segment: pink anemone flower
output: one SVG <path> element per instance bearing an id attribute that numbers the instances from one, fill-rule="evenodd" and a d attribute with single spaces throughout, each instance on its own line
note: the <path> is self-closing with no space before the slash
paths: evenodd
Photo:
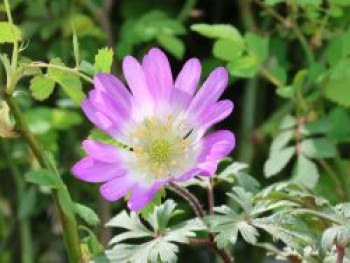
<path id="1" fill-rule="evenodd" d="M 88 156 L 80 160 L 72 169 L 73 174 L 78 178 L 86 182 L 101 183 L 100 192 L 103 197 L 110 201 L 116 201 L 131 192 L 127 207 L 136 212 L 149 203 L 160 188 L 170 182 L 183 182 L 195 176 L 210 176 L 215 173 L 219 160 L 231 152 L 235 144 L 235 137 L 229 130 L 221 130 L 205 135 L 210 127 L 227 117 L 233 111 L 233 103 L 229 100 L 218 100 L 227 86 L 228 76 L 226 69 L 222 67 L 216 68 L 205 81 L 201 88 L 197 90 L 201 73 L 201 65 L 198 59 L 194 58 L 188 60 L 174 82 L 168 59 L 160 49 L 153 48 L 144 57 L 141 64 L 132 56 L 126 56 L 123 62 L 123 73 L 129 89 L 119 80 L 111 74 L 97 74 L 94 78 L 94 89 L 90 91 L 87 99 L 83 101 L 82 108 L 86 116 L 91 122 L 118 142 L 127 147 L 120 147 L 91 140 L 85 140 L 82 145 Z"/>

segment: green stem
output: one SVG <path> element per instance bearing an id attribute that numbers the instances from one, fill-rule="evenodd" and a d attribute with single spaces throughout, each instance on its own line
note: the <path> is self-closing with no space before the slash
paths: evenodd
<path id="1" fill-rule="evenodd" d="M 315 58 L 308 43 L 308 42 L 305 37 L 302 33 L 299 27 L 296 22 L 293 22 L 292 24 L 292 28 L 302 47 L 305 53 L 307 61 L 309 66 L 313 66 L 316 63 Z"/>
<path id="2" fill-rule="evenodd" d="M 30 218 L 26 217 L 21 217 L 23 218 L 19 218 L 19 223 L 21 251 L 21 263 L 33 263 L 33 252 L 30 222 Z M 12 174 L 16 185 L 17 195 L 18 207 L 21 207 L 25 193 L 26 189 L 25 184 L 23 177 L 20 176 L 20 172 L 18 168 L 10 157 L 11 155 L 8 142 L 3 139 L 2 144 L 6 161 Z"/>
<path id="3" fill-rule="evenodd" d="M 12 58 L 11 63 L 12 70 L 14 70 L 16 67 L 18 56 L 18 42 L 16 41 L 14 41 L 13 46 Z M 11 25 L 14 25 L 11 13 L 10 6 L 8 0 L 4 0 L 5 6 L 6 11 L 8 20 Z M 15 35 L 15 32 L 13 27 L 10 29 L 12 30 L 12 34 Z"/>
<path id="4" fill-rule="evenodd" d="M 70 217 L 66 216 L 62 209 L 60 205 L 57 191 L 53 191 L 53 198 L 58 211 L 59 216 L 63 231 L 63 235 L 67 251 L 69 262 L 74 263 L 82 262 L 81 252 L 80 248 L 77 223 L 74 216 Z M 45 161 L 44 156 L 44 152 L 41 148 L 38 142 L 34 136 L 30 131 L 25 121 L 17 103 L 14 98 L 10 95 L 5 95 L 5 99 L 17 123 L 18 128 L 21 135 L 26 141 L 31 149 L 34 155 L 41 166 L 47 168 L 52 169 L 52 167 L 48 167 L 47 163 Z M 64 188 L 59 191 L 66 191 L 65 195 L 66 193 L 69 197 L 68 189 Z"/>
<path id="5" fill-rule="evenodd" d="M 178 20 L 181 21 L 185 21 L 188 16 L 192 10 L 195 6 L 197 2 L 197 0 L 187 0 L 184 5 L 177 17 Z"/>
<path id="6" fill-rule="evenodd" d="M 28 66 L 32 68 L 53 68 L 68 72 L 72 73 L 80 77 L 86 81 L 90 83 L 93 83 L 93 79 L 80 72 L 77 69 L 73 68 L 69 68 L 57 65 L 50 64 L 42 62 L 34 62 L 28 65 Z"/>
<path id="7" fill-rule="evenodd" d="M 28 218 L 24 218 L 19 220 L 20 228 L 21 247 L 21 251 L 22 263 L 33 263 L 33 252 L 31 236 L 30 225 Z"/>

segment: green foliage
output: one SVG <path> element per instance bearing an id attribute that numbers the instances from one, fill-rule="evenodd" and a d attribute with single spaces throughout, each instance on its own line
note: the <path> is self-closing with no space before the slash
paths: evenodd
<path id="1" fill-rule="evenodd" d="M 94 226 L 98 224 L 99 223 L 99 219 L 97 214 L 90 208 L 81 204 L 75 203 L 74 206 L 74 211 L 88 224 L 92 226 Z"/>
<path id="2" fill-rule="evenodd" d="M 278 173 L 287 165 L 293 156 L 295 152 L 295 151 L 294 147 L 289 147 L 285 148 L 276 150 L 272 150 L 268 159 L 265 164 L 264 168 L 264 172 L 267 178 L 277 174 Z"/>
<path id="3" fill-rule="evenodd" d="M 31 171 L 26 174 L 26 179 L 28 182 L 47 187 L 52 188 L 58 188 L 62 186 L 62 183 L 55 173 L 47 169 L 40 169 L 42 170 Z"/>
<path id="4" fill-rule="evenodd" d="M 31 80 L 30 86 L 29 88 L 34 98 L 40 101 L 42 101 L 46 99 L 51 95 L 54 90 L 55 85 L 55 81 L 45 75 L 38 75 Z"/>
<path id="5" fill-rule="evenodd" d="M 86 97 L 84 92 L 82 90 L 82 84 L 80 78 L 74 74 L 61 69 L 60 67 L 64 67 L 64 65 L 61 61 L 60 59 L 54 59 L 50 61 L 50 65 L 51 64 L 55 66 L 49 68 L 47 72 L 47 77 L 55 81 L 63 90 L 68 96 L 69 97 L 78 104 L 80 104 L 82 100 Z M 57 66 L 59 67 L 54 67 Z"/>
<path id="6" fill-rule="evenodd" d="M 176 262 L 177 259 L 178 247 L 176 243 L 188 243 L 188 238 L 197 236 L 195 232 L 200 231 L 205 229 L 203 222 L 198 219 L 189 220 L 177 225 L 170 225 L 170 219 L 177 213 L 175 201 L 167 200 L 164 204 L 157 207 L 147 221 L 151 228 L 142 223 L 139 218 L 135 213 L 131 212 L 130 215 L 125 211 L 123 211 L 108 222 L 106 226 L 121 228 L 126 231 L 112 238 L 109 243 L 113 245 L 112 249 L 106 251 L 106 257 L 112 262 L 152 262 L 156 263 L 160 260 L 162 262 Z M 140 240 L 139 244 L 125 244 L 124 242 L 131 239 Z M 147 241 L 140 242 L 146 238 Z"/>
<path id="7" fill-rule="evenodd" d="M 301 152 L 305 155 L 311 158 L 328 158 L 335 157 L 336 153 L 336 149 L 334 145 L 328 140 L 324 138 L 317 138 L 315 139 L 307 139 L 303 141 L 302 142 L 300 146 Z"/>
<path id="8" fill-rule="evenodd" d="M 108 48 L 102 48 L 104 49 L 100 49 L 96 55 L 95 58 L 94 68 L 96 73 L 102 72 L 103 73 L 109 73 L 111 72 L 111 68 L 112 66 L 114 53 L 112 49 Z"/>
<path id="9" fill-rule="evenodd" d="M 200 24 L 196 24 L 191 26 L 191 29 L 197 32 L 206 37 L 218 39 L 225 39 L 230 40 L 234 42 L 243 42 L 243 39 L 239 31 L 234 27 L 230 25 L 216 25 Z"/>
<path id="10" fill-rule="evenodd" d="M 177 37 L 186 33 L 186 29 L 181 22 L 171 17 L 165 12 L 158 10 L 154 10 L 144 13 L 142 16 L 128 20 L 121 29 L 119 40 L 117 44 L 117 54 L 118 58 L 122 58 L 126 55 L 132 52 L 133 48 L 141 44 L 152 41 L 156 41 L 171 54 L 178 58 L 182 58 L 184 54 L 184 45 L 182 40 Z"/>
<path id="11" fill-rule="evenodd" d="M 12 25 L 8 22 L 0 22 L 0 33 L 1 31 L 0 38 L 0 44 L 3 43 L 11 43 L 19 41 L 22 39 L 22 35 L 20 30 L 17 26 L 13 25 Z"/>

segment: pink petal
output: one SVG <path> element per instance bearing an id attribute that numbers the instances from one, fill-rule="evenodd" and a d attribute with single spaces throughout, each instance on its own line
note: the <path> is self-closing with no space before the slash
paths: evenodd
<path id="1" fill-rule="evenodd" d="M 150 202 L 151 202 L 154 196 L 157 192 L 163 185 L 163 183 L 157 182 L 150 186 L 146 186 L 138 184 L 133 190 L 132 194 L 129 200 L 128 201 L 128 208 L 134 211 L 138 211 L 141 209 Z"/>
<path id="2" fill-rule="evenodd" d="M 192 58 L 187 61 L 180 72 L 176 79 L 175 84 L 175 88 L 178 89 L 182 90 L 189 94 L 189 95 L 193 95 L 197 89 L 201 74 L 201 65 L 198 59 L 194 58 Z"/>
<path id="3" fill-rule="evenodd" d="M 119 134 L 120 130 L 119 129 L 115 124 L 115 123 L 102 113 L 95 108 L 89 100 L 90 99 L 85 99 L 82 103 L 82 109 L 85 114 L 90 121 L 95 125 L 108 134 L 113 137 L 115 137 Z"/>
<path id="4" fill-rule="evenodd" d="M 136 103 L 136 107 L 140 107 L 144 114 L 151 115 L 153 112 L 154 101 L 150 90 L 148 86 L 145 74 L 141 66 L 137 60 L 131 56 L 126 56 L 123 61 L 123 72 L 127 82 L 133 94 Z"/>
<path id="5" fill-rule="evenodd" d="M 123 150 L 111 145 L 102 143 L 97 141 L 89 140 L 84 140 L 83 143 L 83 149 L 87 152 L 89 156 L 99 161 L 105 162 L 108 163 L 114 163 L 121 162 L 121 158 L 120 156 L 122 151 L 125 151 Z"/>
<path id="6" fill-rule="evenodd" d="M 132 190 L 136 183 L 129 179 L 127 175 L 122 177 L 113 179 L 108 182 L 104 184 L 100 187 L 100 192 L 101 194 L 106 200 L 111 201 L 116 201 L 128 194 L 128 192 Z"/>
<path id="7" fill-rule="evenodd" d="M 218 67 L 212 72 L 204 83 L 202 87 L 196 94 L 189 108 L 189 112 L 194 116 L 199 116 L 205 112 L 207 108 L 217 101 L 224 91 L 227 86 L 228 80 L 228 74 L 226 69 L 222 67 Z"/>
<path id="8" fill-rule="evenodd" d="M 173 87 L 173 79 L 171 70 L 169 62 L 165 54 L 161 50 L 157 48 L 152 48 L 144 58 L 142 62 L 142 67 L 145 73 L 148 82 L 148 86 L 150 89 L 155 101 L 159 102 L 162 100 L 168 101 L 171 91 Z"/>
<path id="9" fill-rule="evenodd" d="M 206 130 L 217 123 L 221 121 L 231 114 L 231 113 L 233 109 L 233 105 L 232 101 L 228 100 L 222 100 L 212 105 L 204 112 L 202 114 L 199 118 L 199 122 L 202 127 Z"/>
<path id="10" fill-rule="evenodd" d="M 209 172 L 213 172 L 214 167 L 215 163 L 221 159 L 229 154 L 233 149 L 235 145 L 235 138 L 233 133 L 227 130 L 221 130 L 213 133 L 204 137 L 203 142 L 202 151 L 198 157 L 199 167 L 205 169 Z M 208 168 L 203 168 L 206 166 Z"/>
<path id="11" fill-rule="evenodd" d="M 127 172 L 119 163 L 108 163 L 97 160 L 89 156 L 82 159 L 72 167 L 72 173 L 78 178 L 84 181 L 89 182 L 97 183 L 98 182 L 104 182 L 109 180 L 115 177 L 122 176 Z"/>
<path id="12" fill-rule="evenodd" d="M 111 74 L 99 73 L 94 76 L 94 85 L 96 89 L 105 93 L 110 96 L 113 100 L 119 103 L 130 103 L 131 99 L 131 94 L 120 80 Z"/>

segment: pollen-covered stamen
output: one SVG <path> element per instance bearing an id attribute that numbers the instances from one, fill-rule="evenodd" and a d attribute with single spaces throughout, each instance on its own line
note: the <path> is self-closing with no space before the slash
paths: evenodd
<path id="1" fill-rule="evenodd" d="M 159 163 L 168 162 L 171 157 L 171 146 L 169 142 L 165 139 L 157 139 L 150 144 L 149 151 L 149 155 L 152 161 L 154 161 Z"/>
<path id="2" fill-rule="evenodd" d="M 183 130 L 179 128 L 179 122 L 170 115 L 165 118 L 166 119 L 160 120 L 154 117 L 145 120 L 132 133 L 134 145 L 133 146 L 137 161 L 134 166 L 137 169 L 144 171 L 148 171 L 148 175 L 153 178 L 168 178 L 177 174 L 186 168 L 188 162 L 191 162 L 193 156 L 191 156 L 191 140 L 187 137 L 183 135 Z"/>

